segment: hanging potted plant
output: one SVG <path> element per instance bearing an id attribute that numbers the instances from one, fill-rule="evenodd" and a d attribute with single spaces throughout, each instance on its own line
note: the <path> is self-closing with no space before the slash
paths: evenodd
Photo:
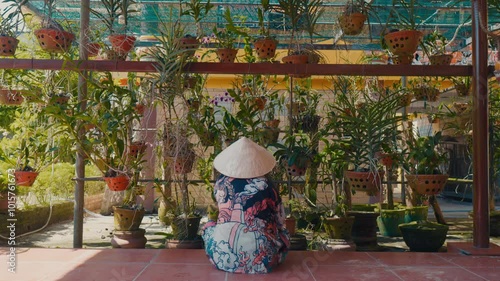
<path id="1" fill-rule="evenodd" d="M 67 52 L 75 38 L 74 34 L 65 30 L 60 24 L 53 19 L 53 15 L 56 11 L 56 0 L 48 0 L 44 2 L 44 8 L 47 12 L 46 16 L 42 20 L 42 27 L 34 31 L 36 37 L 41 48 L 46 51 L 51 52 Z"/>
<path id="2" fill-rule="evenodd" d="M 21 105 L 24 100 L 23 94 L 25 91 L 10 89 L 4 88 L 0 88 L 0 104 L 7 105 Z"/>
<path id="3" fill-rule="evenodd" d="M 349 0 L 345 5 L 342 14 L 339 16 L 338 21 L 342 30 L 343 34 L 348 35 L 357 35 L 361 33 L 363 29 L 365 23 L 368 17 L 368 12 L 370 7 L 370 3 L 363 0 Z"/>
<path id="4" fill-rule="evenodd" d="M 387 21 L 387 25 L 392 27 L 387 30 L 385 34 L 382 34 L 382 45 L 383 49 L 388 49 L 393 55 L 393 60 L 395 64 L 411 64 L 413 60 L 413 56 L 421 42 L 423 35 L 423 33 L 417 29 L 419 25 L 417 22 L 418 18 L 416 0 L 394 0 Z"/>
<path id="5" fill-rule="evenodd" d="M 8 4 L 0 15 L 0 56 L 14 56 L 19 42 L 17 35 L 21 30 L 20 26 L 24 23 L 24 15 L 21 9 L 25 2 L 26 1 L 14 0 L 4 0 L 3 3 Z"/>
<path id="6" fill-rule="evenodd" d="M 405 168 L 407 172 L 405 176 L 410 187 L 419 194 L 432 195 L 439 194 L 443 189 L 448 179 L 448 175 L 442 173 L 443 166 L 447 161 L 447 154 L 444 152 L 439 150 L 438 146 L 441 139 L 442 133 L 438 131 L 435 135 L 426 137 L 417 137 L 409 136 L 406 141 L 407 149 L 408 147 L 407 163 Z"/>
<path id="7" fill-rule="evenodd" d="M 111 50 L 110 57 L 113 59 L 125 59 L 127 55 L 133 47 L 136 40 L 135 36 L 126 34 L 131 14 L 138 12 L 130 7 L 136 3 L 132 0 L 100 0 L 101 3 L 105 10 L 105 12 L 101 14 L 100 9 L 90 9 L 91 13 L 101 20 L 105 25 L 109 32 L 108 39 L 111 45 Z"/>
<path id="8" fill-rule="evenodd" d="M 224 29 L 219 29 L 214 25 L 213 32 L 216 41 L 217 49 L 215 50 L 217 57 L 221 63 L 233 63 L 236 59 L 238 51 L 235 47 L 235 43 L 239 43 L 239 39 L 241 35 L 239 27 L 235 26 L 229 9 L 225 9 L 224 17 L 227 22 Z"/>
<path id="9" fill-rule="evenodd" d="M 293 176 L 304 176 L 309 165 L 313 160 L 315 153 L 309 145 L 308 137 L 303 134 L 297 134 L 293 135 L 286 135 L 284 144 L 280 143 L 274 143 L 270 145 L 276 148 L 274 155 L 278 162 L 283 164 L 285 167 L 288 175 Z"/>
<path id="10" fill-rule="evenodd" d="M 200 44 L 199 38 L 203 35 L 202 34 L 201 20 L 206 17 L 214 5 L 210 3 L 210 0 L 205 3 L 199 0 L 191 0 L 182 4 L 186 5 L 186 9 L 182 9 L 182 5 L 180 13 L 181 16 L 190 16 L 193 20 L 196 27 L 197 32 L 196 36 L 194 36 L 187 34 L 182 37 L 177 39 L 177 49 L 185 51 L 181 53 L 188 55 L 188 56 L 193 57 Z"/>
<path id="11" fill-rule="evenodd" d="M 269 13 L 270 7 L 269 0 L 261 0 L 261 4 L 257 11 L 259 30 L 259 37 L 255 40 L 253 44 L 255 53 L 260 60 L 269 60 L 274 58 L 276 53 L 278 42 L 274 37 L 270 35 L 270 26 Z M 267 16 L 267 22 L 265 22 L 263 18 Z"/>
<path id="12" fill-rule="evenodd" d="M 297 103 L 305 105 L 298 115 L 292 117 L 292 124 L 296 132 L 301 131 L 305 133 L 314 133 L 318 131 L 319 124 L 321 117 L 317 113 L 317 107 L 321 98 L 320 94 L 311 89 L 301 88 L 298 85 L 294 91 L 296 94 L 296 101 Z"/>
<path id="13" fill-rule="evenodd" d="M 428 57 L 431 65 L 450 65 L 452 60 L 453 56 L 452 54 L 446 54 L 446 47 L 448 42 L 446 37 L 441 33 L 437 30 L 434 31 L 424 36 L 421 45 L 424 52 Z"/>

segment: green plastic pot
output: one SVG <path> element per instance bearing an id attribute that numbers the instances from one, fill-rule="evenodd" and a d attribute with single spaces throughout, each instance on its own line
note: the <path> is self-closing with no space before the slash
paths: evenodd
<path id="1" fill-rule="evenodd" d="M 405 223 L 399 226 L 404 240 L 410 251 L 419 252 L 437 252 L 445 242 L 449 226 L 427 221 L 413 221 L 415 222 Z"/>
<path id="2" fill-rule="evenodd" d="M 428 206 L 417 206 L 415 207 L 407 207 L 405 213 L 405 223 L 408 223 L 414 221 L 426 221 L 428 217 Z"/>
<path id="3" fill-rule="evenodd" d="M 394 210 L 382 210 L 379 217 L 377 219 L 377 223 L 379 231 L 382 236 L 395 237 L 400 237 L 401 233 L 398 226 L 403 223 L 404 223 L 405 211 L 404 209 L 396 209 Z"/>

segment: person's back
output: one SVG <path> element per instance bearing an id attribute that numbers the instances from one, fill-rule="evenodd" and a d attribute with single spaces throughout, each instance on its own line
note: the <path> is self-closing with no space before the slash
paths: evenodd
<path id="1" fill-rule="evenodd" d="M 205 243 L 205 248 L 207 255 L 211 261 L 218 269 L 230 272 L 247 273 L 266 273 L 271 271 L 273 267 L 284 261 L 289 245 L 289 236 L 283 225 L 284 219 L 284 211 L 279 194 L 271 182 L 261 173 L 268 173 L 274 165 L 256 169 L 254 178 L 236 178 L 225 175 L 225 173 L 235 176 L 243 175 L 247 176 L 253 173 L 233 171 L 217 165 L 220 161 L 214 161 L 214 165 L 222 174 L 217 181 L 214 187 L 214 195 L 218 203 L 219 213 L 217 222 L 209 221 L 205 226 L 202 236 Z M 237 143 L 241 141 L 246 145 L 257 145 L 245 138 L 235 143 L 237 151 L 241 151 Z M 243 158 L 245 158 L 245 149 L 243 149 Z M 247 161 L 253 161 L 247 157 Z M 227 164 L 227 160 L 222 162 Z"/>

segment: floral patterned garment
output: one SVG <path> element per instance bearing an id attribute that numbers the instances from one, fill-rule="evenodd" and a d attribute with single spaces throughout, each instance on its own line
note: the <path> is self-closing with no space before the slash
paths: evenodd
<path id="1" fill-rule="evenodd" d="M 276 266 L 284 261 L 289 245 L 289 238 L 288 233 L 284 227 L 284 211 L 280 196 L 270 181 L 263 177 L 248 179 L 240 179 L 232 178 L 222 175 L 217 181 L 214 188 L 214 194 L 219 207 L 218 222 L 210 221 L 205 225 L 202 235 L 205 245 L 206 253 L 210 260 L 217 268 L 228 272 L 243 273 L 268 273 Z"/>

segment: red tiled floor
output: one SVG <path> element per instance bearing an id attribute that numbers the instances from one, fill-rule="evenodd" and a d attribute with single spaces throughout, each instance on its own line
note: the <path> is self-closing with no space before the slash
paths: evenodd
<path id="1" fill-rule="evenodd" d="M 449 242 L 447 243 L 448 253 L 456 253 L 458 254 L 463 253 L 468 255 L 472 255 L 477 256 L 475 255 L 492 256 L 499 256 L 500 254 L 500 246 L 494 243 L 489 243 L 489 247 L 487 248 L 478 248 L 474 247 L 472 242 Z"/>
<path id="2" fill-rule="evenodd" d="M 156 281 L 154 280 L 163 281 L 216 281 L 220 280 L 221 281 L 225 280 L 226 273 L 215 269 L 212 265 L 190 264 L 151 264 L 142 272 L 136 280 L 139 281 Z"/>
<path id="3" fill-rule="evenodd" d="M 390 267 L 393 266 L 423 266 L 427 267 L 438 266 L 443 267 L 450 266 L 454 265 L 442 258 L 439 254 L 431 253 L 422 253 L 416 252 L 411 254 L 403 252 L 372 252 L 367 254 L 374 258 L 382 264 Z"/>
<path id="4" fill-rule="evenodd" d="M 39 280 L 51 281 L 60 280 L 135 280 L 153 281 L 157 280 L 180 281 L 188 280 L 193 281 L 236 281 L 255 280 L 261 281 L 284 280 L 369 280 L 373 281 L 382 280 L 386 281 L 399 280 L 443 280 L 487 280 L 496 281 L 500 280 L 500 256 L 489 257 L 483 256 L 467 256 L 449 253 L 378 252 L 320 252 L 312 251 L 290 252 L 285 262 L 269 274 L 255 275 L 232 274 L 217 270 L 210 264 L 203 250 L 145 249 L 28 249 L 28 251 L 17 256 L 17 272 L 14 276 L 6 270 L 0 270 L 0 280 L 20 280 L 24 281 Z M 8 253 L 7 249 L 0 249 L 4 261 Z"/>
<path id="5" fill-rule="evenodd" d="M 403 280 L 425 280 L 448 281 L 473 281 L 488 280 L 481 277 L 471 272 L 461 268 L 457 267 L 423 267 L 406 266 L 402 267 L 393 267 L 389 269 L 396 274 Z"/>

